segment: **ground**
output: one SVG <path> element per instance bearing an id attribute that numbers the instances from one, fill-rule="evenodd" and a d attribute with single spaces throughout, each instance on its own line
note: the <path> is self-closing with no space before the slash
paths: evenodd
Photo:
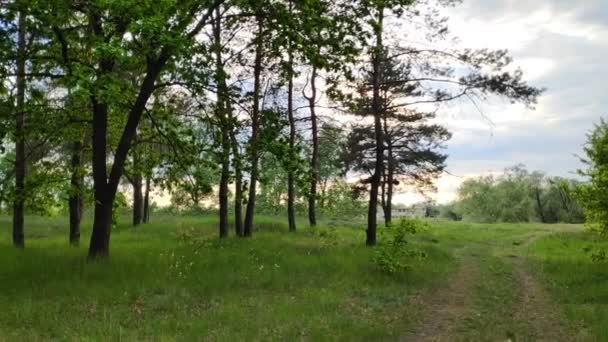
<path id="1" fill-rule="evenodd" d="M 98 263 L 87 262 L 85 257 L 88 233 L 85 229 L 81 248 L 67 246 L 67 219 L 28 217 L 26 250 L 17 252 L 10 244 L 10 217 L 0 219 L 0 340 L 64 340 L 250 340 L 517 341 L 585 341 L 608 340 L 608 268 L 591 260 L 589 251 L 608 246 L 607 242 L 575 225 L 431 223 L 429 228 L 412 238 L 411 246 L 426 252 L 427 258 L 412 262 L 409 270 L 396 274 L 385 274 L 371 261 L 374 250 L 363 246 L 364 232 L 359 222 L 325 221 L 323 227 L 312 231 L 301 221 L 298 233 L 290 234 L 280 218 L 260 217 L 253 239 L 216 240 L 216 225 L 213 216 L 180 217 L 154 216 L 154 223 L 136 229 L 120 225 L 113 233 L 110 260 Z"/>

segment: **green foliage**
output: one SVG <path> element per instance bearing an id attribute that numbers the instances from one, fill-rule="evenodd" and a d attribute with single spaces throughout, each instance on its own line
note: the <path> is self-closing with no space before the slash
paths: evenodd
<path id="1" fill-rule="evenodd" d="M 540 172 L 529 172 L 521 164 L 507 169 L 500 177 L 491 175 L 465 180 L 458 189 L 458 200 L 454 205 L 457 214 L 462 215 L 464 219 L 481 222 L 523 222 L 540 221 L 546 223 L 566 222 L 571 223 L 582 223 L 581 209 L 571 194 L 571 190 L 578 182 L 555 177 L 548 177 Z"/>
<path id="2" fill-rule="evenodd" d="M 115 199 L 113 203 L 112 212 L 112 226 L 114 229 L 118 228 L 118 218 L 120 214 L 121 210 L 128 207 L 127 199 L 125 195 L 121 192 L 117 192 L 116 195 Z"/>
<path id="3" fill-rule="evenodd" d="M 588 228 L 603 235 L 608 235 L 608 123 L 602 119 L 588 135 L 585 150 L 585 158 L 583 161 L 587 166 L 587 170 L 579 170 L 580 174 L 588 178 L 588 182 L 579 186 L 575 192 L 576 198 L 584 209 L 584 211 Z"/>
<path id="4" fill-rule="evenodd" d="M 340 244 L 340 235 L 336 228 L 327 228 L 315 226 L 316 227 L 312 227 L 306 231 L 307 234 L 316 238 L 319 244 L 318 250 L 321 251 L 334 248 Z"/>
<path id="5" fill-rule="evenodd" d="M 530 247 L 531 256 L 538 266 L 540 278 L 547 284 L 547 289 L 556 303 L 562 303 L 563 312 L 568 323 L 576 327 L 585 326 L 583 337 L 578 340 L 601 341 L 608 341 L 608 332 L 606 328 L 608 320 L 608 308 L 605 303 L 608 296 L 608 288 L 605 283 L 608 276 L 607 258 L 608 243 L 606 239 L 582 229 L 571 229 L 570 231 L 545 237 L 534 242 Z"/>
<path id="6" fill-rule="evenodd" d="M 103 263 L 87 263 L 83 255 L 87 246 L 68 247 L 65 234 L 66 217 L 51 218 L 27 217 L 29 240 L 27 254 L 10 247 L 10 217 L 0 216 L 0 279 L 0 336 L 12 340 L 48 340 L 58 336 L 70 340 L 86 340 L 99 335 L 112 340 L 144 340 L 152 337 L 169 340 L 217 339 L 227 341 L 246 341 L 259 339 L 286 340 L 395 340 L 412 324 L 421 306 L 408 304 L 413 291 L 425 291 L 448 271 L 446 253 L 435 250 L 427 260 L 434 270 L 411 269 L 406 286 L 402 280 L 369 271 L 371 250 L 361 244 L 361 231 L 354 229 L 334 229 L 337 243 L 319 251 L 322 237 L 310 236 L 305 230 L 292 234 L 263 230 L 252 239 L 216 239 L 217 216 L 177 216 L 155 214 L 155 220 L 143 229 L 133 229 L 127 216 L 119 216 L 119 229 L 115 230 L 112 258 Z M 213 244 L 192 244 L 183 241 L 178 232 L 198 240 L 211 240 Z M 281 224 L 284 218 L 260 216 L 258 221 Z M 90 232 L 90 219 L 83 224 L 84 233 Z M 23 320 L 30 322 L 26 327 Z"/>
<path id="7" fill-rule="evenodd" d="M 325 215 L 331 217 L 349 217 L 353 219 L 361 218 L 365 213 L 366 204 L 358 195 L 352 185 L 342 179 L 338 179 L 329 185 L 325 184 L 320 195 L 319 210 Z"/>
<path id="8" fill-rule="evenodd" d="M 608 261 L 608 255 L 606 249 L 598 249 L 596 250 L 591 252 L 590 255 L 591 260 L 595 262 L 604 262 Z"/>
<path id="9" fill-rule="evenodd" d="M 399 273 L 405 271 L 411 267 L 413 261 L 422 259 L 426 257 L 426 253 L 420 250 L 411 248 L 408 241 L 411 236 L 424 230 L 428 229 L 428 225 L 421 221 L 404 218 L 400 220 L 398 225 L 380 230 L 380 242 L 376 248 L 372 260 L 381 271 L 391 274 Z"/>

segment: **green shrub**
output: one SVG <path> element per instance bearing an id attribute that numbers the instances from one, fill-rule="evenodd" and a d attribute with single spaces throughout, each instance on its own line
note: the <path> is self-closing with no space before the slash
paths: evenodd
<path id="1" fill-rule="evenodd" d="M 419 250 L 410 248 L 408 240 L 408 237 L 428 228 L 427 223 L 417 220 L 404 218 L 400 220 L 399 224 L 393 227 L 382 229 L 380 232 L 380 240 L 372 258 L 375 265 L 382 271 L 388 273 L 393 274 L 405 271 L 410 267 L 413 260 L 418 260 L 426 257 L 425 253 Z"/>

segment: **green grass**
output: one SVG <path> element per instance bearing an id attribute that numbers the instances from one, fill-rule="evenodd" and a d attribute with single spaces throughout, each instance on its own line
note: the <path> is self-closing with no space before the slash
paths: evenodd
<path id="1" fill-rule="evenodd" d="M 371 250 L 363 246 L 364 234 L 362 229 L 338 228 L 335 241 L 309 233 L 303 224 L 297 234 L 287 234 L 285 224 L 272 218 L 260 217 L 257 222 L 261 228 L 252 239 L 216 240 L 215 218 L 211 217 L 158 217 L 152 223 L 136 230 L 121 225 L 112 235 L 110 260 L 100 263 L 87 263 L 85 257 L 89 233 L 86 224 L 81 248 L 67 247 L 67 225 L 63 219 L 27 217 L 26 249 L 18 252 L 10 244 L 10 218 L 1 217 L 0 256 L 0 339 L 15 340 L 67 339 L 140 340 L 170 340 L 207 339 L 214 340 L 371 340 L 395 340 L 423 308 L 409 303 L 412 295 L 426 291 L 438 284 L 450 270 L 451 257 L 431 240 L 418 243 L 430 256 L 403 275 L 391 276 L 379 272 L 370 261 Z"/>
<path id="2" fill-rule="evenodd" d="M 10 217 L 0 216 L 0 341 L 27 340 L 338 340 L 346 341 L 397 340 L 433 316 L 423 300 L 437 294 L 459 270 L 458 265 L 468 265 L 474 273 L 465 310 L 453 324 L 454 340 L 532 340 L 527 323 L 515 321 L 521 292 L 515 272 L 521 261 L 542 281 L 568 322 L 586 331 L 587 340 L 608 340 L 608 270 L 605 264 L 592 263 L 584 248 L 608 247 L 608 241 L 598 239 L 575 226 L 528 224 L 483 224 L 435 222 L 430 229 L 413 237 L 411 243 L 429 255 L 425 260 L 417 262 L 405 274 L 389 275 L 381 272 L 371 261 L 373 250 L 364 246 L 364 232 L 361 224 L 342 220 L 325 221 L 319 231 L 313 232 L 300 220 L 298 233 L 288 234 L 284 218 L 256 217 L 258 228 L 252 239 L 231 238 L 221 241 L 216 238 L 216 217 L 210 215 L 182 217 L 157 215 L 151 224 L 134 229 L 127 225 L 128 216 L 121 217 L 123 223 L 112 234 L 110 259 L 103 262 L 86 262 L 86 249 L 90 232 L 90 222 L 84 222 L 81 247 L 68 247 L 67 219 L 26 217 L 26 250 L 15 250 L 10 243 Z"/>
<path id="3" fill-rule="evenodd" d="M 567 319 L 587 336 L 594 336 L 588 340 L 608 341 L 608 268 L 606 262 L 593 262 L 588 251 L 601 248 L 608 249 L 608 240 L 588 232 L 565 232 L 541 239 L 532 246 L 531 258 L 541 269 L 549 289 L 561 306 Z"/>

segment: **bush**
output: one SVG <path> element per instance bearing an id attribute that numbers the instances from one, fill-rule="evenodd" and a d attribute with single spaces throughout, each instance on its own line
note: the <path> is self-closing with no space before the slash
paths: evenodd
<path id="1" fill-rule="evenodd" d="M 402 218 L 397 226 L 384 229 L 380 231 L 380 241 L 373 255 L 373 261 L 380 270 L 389 274 L 393 274 L 405 271 L 410 267 L 412 260 L 419 260 L 426 257 L 425 252 L 415 249 L 411 249 L 408 242 L 408 236 L 413 235 L 420 231 L 428 228 L 427 223 L 417 220 Z"/>

